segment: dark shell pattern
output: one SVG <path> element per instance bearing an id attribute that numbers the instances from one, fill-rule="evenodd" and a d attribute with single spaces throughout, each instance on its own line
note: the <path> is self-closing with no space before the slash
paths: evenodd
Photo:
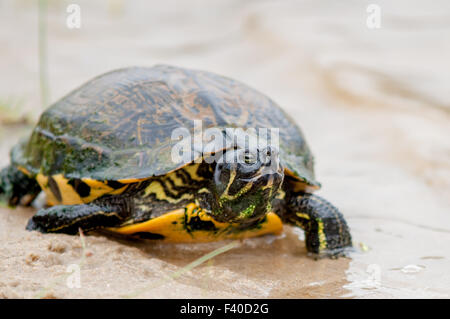
<path id="1" fill-rule="evenodd" d="M 170 138 L 174 129 L 184 127 L 193 132 L 194 120 L 201 120 L 204 128 L 280 128 L 280 156 L 282 164 L 301 181 L 313 186 L 319 185 L 314 178 L 312 155 L 298 126 L 275 102 L 257 91 L 237 81 L 208 72 L 187 69 L 164 65 L 158 65 L 150 68 L 134 67 L 117 70 L 98 76 L 72 92 L 48 108 L 42 115 L 30 138 L 13 149 L 12 157 L 15 164 L 23 167 L 34 174 L 41 173 L 48 176 L 59 174 L 72 178 L 89 178 L 99 180 L 139 179 L 164 175 L 182 166 L 171 160 L 171 149 L 178 141 Z"/>

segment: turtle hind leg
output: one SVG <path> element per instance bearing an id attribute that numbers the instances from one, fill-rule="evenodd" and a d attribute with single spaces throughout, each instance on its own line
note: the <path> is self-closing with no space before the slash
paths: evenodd
<path id="1" fill-rule="evenodd" d="M 4 200 L 11 206 L 15 206 L 19 204 L 26 206 L 30 205 L 31 203 L 41 191 L 39 184 L 37 183 L 35 179 L 31 178 L 13 166 L 11 165 L 4 168 L 0 171 L 0 200 Z"/>
<path id="2" fill-rule="evenodd" d="M 307 193 L 297 193 L 290 198 L 287 204 L 287 213 L 284 219 L 290 223 L 301 228 L 305 231 L 305 239 L 307 250 L 315 256 L 320 257 L 324 256 L 333 257 L 342 256 L 352 245 L 352 240 L 348 226 L 343 216 L 336 207 L 321 197 Z"/>
<path id="3" fill-rule="evenodd" d="M 28 222 L 26 229 L 30 231 L 38 231 L 44 233 L 62 233 L 74 235 L 78 233 L 80 228 L 84 231 L 88 231 L 106 227 L 113 227 L 122 224 L 131 213 L 129 206 L 122 203 L 92 203 L 87 204 L 75 205 L 59 205 L 44 209 L 39 210 Z"/>

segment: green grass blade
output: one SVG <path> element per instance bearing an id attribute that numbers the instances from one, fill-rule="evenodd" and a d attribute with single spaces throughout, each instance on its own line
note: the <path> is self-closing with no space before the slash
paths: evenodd
<path id="1" fill-rule="evenodd" d="M 234 241 L 229 244 L 219 248 L 195 260 L 172 274 L 161 280 L 155 284 L 142 289 L 136 292 L 127 295 L 121 296 L 124 298 L 134 298 L 138 296 L 144 292 L 162 285 L 171 279 L 175 279 L 181 276 L 185 273 L 191 270 L 207 261 L 236 247 L 241 243 L 238 241 Z"/>

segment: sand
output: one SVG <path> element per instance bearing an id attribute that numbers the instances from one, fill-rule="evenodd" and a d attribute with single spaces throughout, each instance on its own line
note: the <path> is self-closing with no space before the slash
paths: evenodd
<path id="1" fill-rule="evenodd" d="M 404 1 L 379 1 L 383 13 L 381 29 L 371 30 L 366 27 L 366 3 L 351 0 L 345 3 L 304 1 L 263 2 L 205 1 L 184 2 L 110 1 L 99 2 L 79 1 L 83 12 L 81 30 L 68 30 L 64 23 L 66 6 L 55 1 L 49 8 L 49 52 L 50 100 L 55 101 L 72 89 L 96 75 L 122 66 L 166 63 L 212 71 L 238 79 L 269 95 L 289 113 L 302 128 L 316 158 L 316 175 L 323 185 L 318 194 L 328 199 L 341 209 L 351 227 L 356 251 L 348 258 L 314 261 L 306 255 L 301 235 L 288 226 L 282 236 L 244 240 L 239 246 L 189 271 L 180 273 L 192 261 L 229 242 L 193 245 L 175 245 L 128 241 L 97 234 L 85 235 L 85 250 L 80 237 L 25 232 L 24 227 L 36 209 L 0 209 L 0 296 L 7 298 L 94 298 L 117 297 L 168 298 L 236 298 L 269 297 L 292 298 L 450 298 L 450 292 L 450 112 L 449 77 L 450 27 L 444 8 L 448 2 Z M 1 3 L 0 18 L 0 102 L 0 166 L 8 163 L 8 150 L 19 138 L 29 133 L 30 128 L 22 119 L 36 120 L 42 109 L 39 105 L 36 23 L 36 7 L 21 1 Z M 80 288 L 69 288 L 72 279 L 66 271 L 80 264 Z"/>
<path id="2" fill-rule="evenodd" d="M 78 236 L 31 233 L 22 229 L 25 222 L 35 212 L 31 209 L 20 209 L 11 213 L 1 209 L 2 216 L 8 213 L 9 217 L 0 219 L 1 241 L 0 255 L 2 260 L 0 272 L 0 296 L 10 298 L 22 297 L 65 298 L 126 298 L 130 297 L 161 298 L 192 298 L 313 297 L 329 297 L 344 293 L 342 286 L 346 283 L 344 271 L 348 268 L 349 259 L 315 261 L 307 257 L 303 242 L 298 242 L 298 236 L 289 231 L 281 237 L 272 236 L 242 241 L 239 246 L 174 279 L 169 278 L 186 265 L 211 251 L 229 243 L 225 242 L 193 245 L 132 242 L 96 235 L 85 236 L 85 250 Z M 75 281 L 72 265 L 80 265 L 80 289 L 69 285 Z M 86 257 L 82 262 L 83 252 Z"/>

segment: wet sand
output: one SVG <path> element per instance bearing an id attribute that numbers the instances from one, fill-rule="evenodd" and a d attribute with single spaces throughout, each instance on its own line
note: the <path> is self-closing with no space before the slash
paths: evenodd
<path id="1" fill-rule="evenodd" d="M 145 241 L 132 241 L 96 235 L 85 236 L 85 250 L 79 236 L 57 235 L 45 235 L 34 232 L 27 232 L 23 228 L 28 218 L 34 213 L 34 209 L 18 209 L 12 212 L 1 209 L 0 229 L 1 238 L 0 255 L 2 259 L 0 274 L 0 297 L 13 298 L 21 297 L 34 298 L 129 298 L 256 298 L 324 298 L 343 295 L 345 290 L 342 286 L 346 283 L 345 272 L 349 263 L 349 259 L 315 261 L 306 255 L 304 244 L 289 228 L 282 236 L 269 236 L 241 241 L 239 246 L 206 262 L 174 279 L 169 277 L 189 263 L 228 243 L 222 242 L 195 245 L 152 243 Z M 80 288 L 69 288 L 67 283 L 71 276 L 74 264 L 80 266 Z M 83 252 L 86 257 L 82 262 Z"/>
<path id="2" fill-rule="evenodd" d="M 79 237 L 24 232 L 26 221 L 36 210 L 0 208 L 0 297 L 36 297 L 58 298 L 85 297 L 142 297 L 147 298 L 197 297 L 366 298 L 450 298 L 450 123 L 450 59 L 450 26 L 446 1 L 395 1 L 379 1 L 383 13 L 381 29 L 371 30 L 365 26 L 366 5 L 354 0 L 345 3 L 297 1 L 271 2 L 195 1 L 196 11 L 193 4 L 167 2 L 148 8 L 148 1 L 125 2 L 107 1 L 95 6 L 88 1 L 78 1 L 85 12 L 81 30 L 69 30 L 64 26 L 65 6 L 53 3 L 49 9 L 49 70 L 52 102 L 95 75 L 123 66 L 165 63 L 208 70 L 238 79 L 267 94 L 280 104 L 301 126 L 316 158 L 316 174 L 323 187 L 318 193 L 338 206 L 345 215 L 352 230 L 356 252 L 348 259 L 313 261 L 305 255 L 304 244 L 289 227 L 283 236 L 252 239 L 175 279 L 160 280 L 172 275 L 197 258 L 227 243 L 192 245 L 167 245 L 125 241 L 96 234 L 85 237 L 88 254 L 81 269 L 81 289 L 69 289 L 66 284 L 68 265 L 79 263 L 83 252 Z M 7 165 L 9 147 L 30 131 L 20 120 L 24 116 L 34 122 L 40 114 L 36 41 L 36 9 L 19 0 L 0 9 L 0 103 L 0 165 Z"/>

